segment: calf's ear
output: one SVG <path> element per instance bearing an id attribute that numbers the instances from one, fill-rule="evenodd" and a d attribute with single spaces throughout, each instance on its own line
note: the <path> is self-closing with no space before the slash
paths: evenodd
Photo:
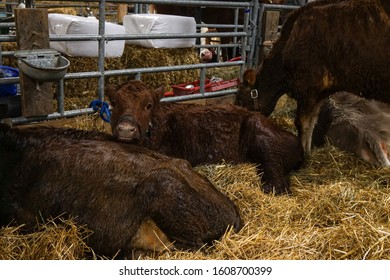
<path id="1" fill-rule="evenodd" d="M 164 97 L 165 92 L 165 88 L 166 87 L 162 86 L 158 88 L 153 90 L 152 93 L 154 102 L 157 103 L 158 103 L 160 99 Z"/>
<path id="2" fill-rule="evenodd" d="M 105 88 L 105 94 L 111 102 L 111 99 L 112 101 L 114 97 L 117 90 L 117 87 L 111 84 L 108 84 Z"/>
<path id="3" fill-rule="evenodd" d="M 243 77 L 243 81 L 244 85 L 248 85 L 253 86 L 255 84 L 256 78 L 256 71 L 253 69 L 248 69 L 244 72 Z"/>

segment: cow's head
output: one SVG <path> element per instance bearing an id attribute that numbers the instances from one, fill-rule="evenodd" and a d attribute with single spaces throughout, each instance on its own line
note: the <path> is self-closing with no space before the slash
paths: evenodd
<path id="1" fill-rule="evenodd" d="M 240 85 L 239 85 L 235 103 L 238 105 L 246 108 L 253 111 L 258 111 L 265 115 L 265 116 L 269 116 L 273 111 L 279 98 L 282 96 L 285 89 L 285 83 L 281 81 L 279 76 L 277 80 L 273 80 L 272 77 L 266 75 L 265 72 L 257 72 L 253 69 L 248 69 L 243 73 L 243 78 Z"/>
<path id="2" fill-rule="evenodd" d="M 105 91 L 112 107 L 111 126 L 113 135 L 117 140 L 127 142 L 138 142 L 146 137 L 150 128 L 153 110 L 158 103 L 163 94 L 162 88 L 152 91 L 148 90 L 142 81 L 132 80 L 118 87 L 108 84 Z"/>
<path id="3" fill-rule="evenodd" d="M 238 91 L 236 97 L 236 105 L 242 106 L 250 110 L 257 111 L 259 110 L 258 99 L 258 91 L 255 87 L 256 79 L 256 71 L 253 69 L 247 69 L 244 73 L 243 78 L 240 85 L 239 84 Z"/>

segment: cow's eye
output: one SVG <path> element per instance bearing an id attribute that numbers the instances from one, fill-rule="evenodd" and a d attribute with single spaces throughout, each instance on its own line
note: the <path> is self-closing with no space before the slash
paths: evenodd
<path id="1" fill-rule="evenodd" d="M 110 101 L 110 103 L 111 107 L 115 107 L 116 105 L 116 103 L 112 101 Z"/>
<path id="2" fill-rule="evenodd" d="M 150 103 L 149 103 L 144 107 L 148 110 L 150 110 L 152 108 L 152 104 Z"/>

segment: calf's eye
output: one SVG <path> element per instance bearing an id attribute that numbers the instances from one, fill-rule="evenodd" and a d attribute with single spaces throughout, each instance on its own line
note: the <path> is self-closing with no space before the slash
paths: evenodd
<path id="1" fill-rule="evenodd" d="M 150 103 L 149 103 L 144 107 L 148 110 L 150 110 L 152 108 L 152 104 Z"/>

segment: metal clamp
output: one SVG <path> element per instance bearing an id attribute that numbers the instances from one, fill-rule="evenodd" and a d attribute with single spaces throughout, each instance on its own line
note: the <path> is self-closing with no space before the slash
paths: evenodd
<path id="1" fill-rule="evenodd" d="M 252 89 L 250 92 L 252 100 L 253 99 L 257 99 L 259 95 L 258 96 L 258 92 L 257 89 Z"/>

